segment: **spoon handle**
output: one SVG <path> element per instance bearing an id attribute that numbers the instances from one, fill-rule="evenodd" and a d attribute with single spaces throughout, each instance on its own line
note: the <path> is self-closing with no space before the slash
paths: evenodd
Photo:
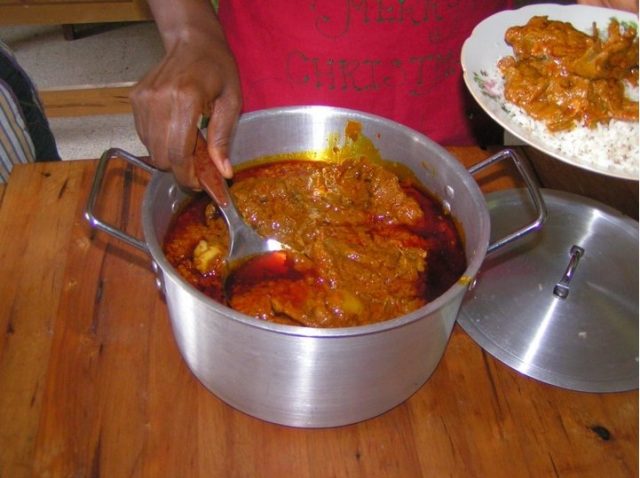
<path id="1" fill-rule="evenodd" d="M 194 164 L 197 177 L 201 185 L 221 208 L 225 208 L 231 201 L 230 194 L 227 186 L 226 181 L 212 161 L 208 153 L 206 140 L 200 129 L 197 134 L 196 144 L 194 154 Z"/>

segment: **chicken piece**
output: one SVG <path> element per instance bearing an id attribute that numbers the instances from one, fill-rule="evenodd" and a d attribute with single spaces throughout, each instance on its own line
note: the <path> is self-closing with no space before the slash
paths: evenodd
<path id="1" fill-rule="evenodd" d="M 603 43 L 600 39 L 594 26 L 594 40 L 585 50 L 581 56 L 573 60 L 569 67 L 570 72 L 584 78 L 593 79 L 611 79 L 628 81 L 637 86 L 638 78 L 638 39 L 634 29 L 621 29 L 619 24 L 614 18 L 609 25 L 607 38 Z"/>
<path id="2" fill-rule="evenodd" d="M 638 39 L 634 28 L 622 28 L 615 19 L 610 22 L 606 41 L 601 40 L 595 23 L 592 36 L 575 29 L 570 23 L 549 20 L 546 16 L 533 17 L 526 25 L 509 28 L 504 39 L 513 47 L 514 55 L 503 58 L 497 63 L 505 81 L 505 98 L 523 109 L 533 118 L 544 122 L 550 131 L 570 130 L 579 125 L 594 127 L 600 123 L 607 124 L 611 119 L 638 121 L 638 102 L 626 97 L 624 82 L 638 85 Z"/>
<path id="3" fill-rule="evenodd" d="M 212 271 L 215 259 L 220 257 L 222 251 L 218 245 L 209 243 L 205 240 L 200 240 L 193 251 L 193 263 L 197 270 L 203 274 Z"/>

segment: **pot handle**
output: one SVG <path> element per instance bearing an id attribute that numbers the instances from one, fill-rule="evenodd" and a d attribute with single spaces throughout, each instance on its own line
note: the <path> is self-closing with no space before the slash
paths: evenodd
<path id="1" fill-rule="evenodd" d="M 532 232 L 540 229 L 548 217 L 548 212 L 541 193 L 529 170 L 514 149 L 506 149 L 467 169 L 471 175 L 495 163 L 508 158 L 513 161 L 518 171 L 524 180 L 526 187 L 533 202 L 537 215 L 536 219 L 529 224 L 513 232 L 489 245 L 487 252 L 488 255 Z"/>
<path id="2" fill-rule="evenodd" d="M 92 227 L 103 231 L 119 239 L 148 253 L 150 253 L 145 242 L 130 235 L 122 231 L 116 227 L 105 222 L 95 216 L 94 211 L 99 191 L 100 192 L 107 164 L 110 159 L 117 158 L 122 158 L 150 173 L 154 172 L 157 170 L 132 154 L 124 150 L 117 148 L 111 148 L 104 152 L 99 160 L 84 215 L 86 219 Z"/>

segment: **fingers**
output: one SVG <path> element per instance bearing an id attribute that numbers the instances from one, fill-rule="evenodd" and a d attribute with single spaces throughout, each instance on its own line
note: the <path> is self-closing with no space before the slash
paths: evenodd
<path id="1" fill-rule="evenodd" d="M 149 152 L 151 159 L 151 163 L 156 167 L 162 170 L 166 170 L 170 169 L 170 165 L 166 151 L 166 142 L 160 140 L 167 137 L 166 131 L 157 134 L 153 134 L 154 131 L 167 125 L 157 121 L 154 129 L 151 118 L 167 116 L 159 110 L 163 103 L 155 100 L 158 95 L 156 91 L 153 87 L 150 78 L 157 73 L 152 71 L 135 86 L 129 94 L 129 98 L 132 106 L 135 126 L 138 136 Z"/>
<path id="2" fill-rule="evenodd" d="M 185 88 L 175 95 L 173 101 L 171 121 L 167 137 L 167 149 L 168 159 L 176 179 L 181 185 L 194 189 L 199 189 L 200 185 L 196 177 L 193 161 L 193 153 L 195 149 L 196 139 L 198 133 L 197 124 L 200 113 L 203 109 L 202 104 L 202 96 L 198 91 Z"/>
<path id="3" fill-rule="evenodd" d="M 208 131 L 208 151 L 215 165 L 225 177 L 230 178 L 233 173 L 229 159 L 229 147 L 232 135 L 241 107 L 240 83 L 232 56 L 223 42 L 215 43 L 209 48 L 197 48 L 179 42 L 169 52 L 160 65 L 147 74 L 131 92 L 130 97 L 133 108 L 136 129 L 140 138 L 150 152 L 152 164 L 161 169 L 171 169 L 180 184 L 195 189 L 200 189 L 195 173 L 193 159 L 199 116 L 205 114 L 210 116 Z"/>
<path id="4" fill-rule="evenodd" d="M 235 100 L 235 96 L 228 95 L 220 98 L 215 102 L 207 131 L 208 151 L 214 163 L 223 176 L 228 179 L 233 176 L 233 171 L 229 156 L 230 147 L 241 106 L 239 102 Z"/>
<path id="5" fill-rule="evenodd" d="M 197 131 L 197 116 L 203 109 L 205 95 L 199 87 L 187 81 L 177 83 L 175 72 L 165 64 L 152 71 L 131 91 L 130 98 L 134 113 L 134 119 L 137 133 L 149 151 L 152 164 L 159 169 L 172 171 L 178 183 L 189 188 L 200 188 L 191 161 L 195 143 L 195 135 Z"/>

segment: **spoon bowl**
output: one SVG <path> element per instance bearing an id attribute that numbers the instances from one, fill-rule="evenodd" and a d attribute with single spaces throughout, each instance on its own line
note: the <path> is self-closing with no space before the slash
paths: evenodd
<path id="1" fill-rule="evenodd" d="M 288 249 L 285 245 L 274 239 L 261 236 L 248 224 L 244 220 L 237 209 L 232 197 L 225 179 L 211 160 L 208 153 L 204 133 L 200 129 L 196 143 L 194 163 L 197 177 L 202 187 L 215 202 L 222 214 L 227 224 L 229 233 L 229 252 L 226 259 L 228 268 L 230 269 L 252 257 L 264 254 Z"/>

